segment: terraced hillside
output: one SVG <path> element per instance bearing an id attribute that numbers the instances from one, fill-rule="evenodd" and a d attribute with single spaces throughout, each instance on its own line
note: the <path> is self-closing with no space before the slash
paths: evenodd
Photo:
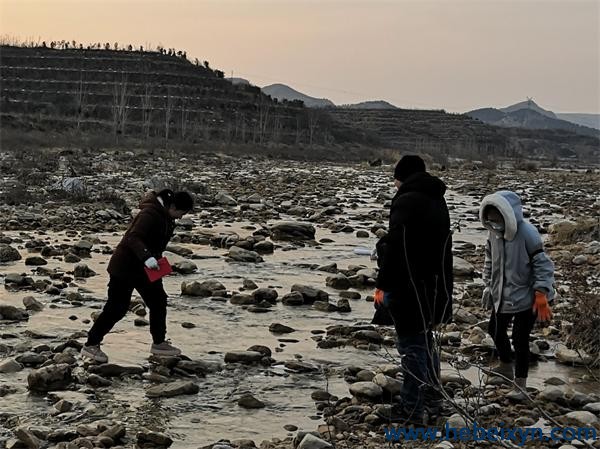
<path id="1" fill-rule="evenodd" d="M 450 114 L 440 110 L 375 109 L 367 110 L 338 109 L 329 110 L 335 121 L 350 129 L 360 129 L 363 133 L 377 135 L 382 145 L 404 151 L 418 151 L 437 155 L 473 158 L 481 158 L 486 156 L 573 159 L 596 163 L 600 162 L 600 140 L 596 137 L 581 135 L 565 130 L 536 130 L 499 127 L 486 124 L 465 114 Z"/>
<path id="2" fill-rule="evenodd" d="M 200 65 L 193 64 L 183 57 L 145 51 L 115 51 L 109 50 L 30 48 L 2 46 L 0 50 L 1 85 L 0 92 L 3 124 L 15 123 L 50 129 L 72 127 L 83 130 L 104 130 L 118 135 L 133 135 L 193 141 L 199 139 L 262 143 L 323 141 L 329 138 L 326 121 L 315 121 L 311 114 L 300 102 L 279 102 L 261 93 L 258 87 L 247 85 L 234 85 L 223 77 L 223 72 L 210 69 L 207 63 Z"/>

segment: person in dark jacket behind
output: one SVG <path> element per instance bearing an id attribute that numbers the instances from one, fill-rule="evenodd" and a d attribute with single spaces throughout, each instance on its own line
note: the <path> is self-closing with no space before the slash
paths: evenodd
<path id="1" fill-rule="evenodd" d="M 388 234 L 377 243 L 377 253 L 379 269 L 376 286 L 375 299 L 375 308 L 387 310 L 392 319 L 398 338 L 397 346 L 402 359 L 404 378 L 400 404 L 395 404 L 391 410 L 381 410 L 378 415 L 386 420 L 423 422 L 425 409 L 432 415 L 441 404 L 439 376 L 440 372 L 439 353 L 434 341 L 432 331 L 437 325 L 450 322 L 452 318 L 453 263 L 452 258 L 452 236 L 448 209 L 444 196 L 447 187 L 440 179 L 429 174 L 422 159 L 415 155 L 407 155 L 400 160 L 395 169 L 395 184 L 398 189 L 391 206 Z"/>
<path id="2" fill-rule="evenodd" d="M 107 363 L 108 356 L 99 348 L 104 336 L 127 314 L 133 290 L 137 290 L 150 311 L 150 330 L 152 337 L 151 353 L 155 355 L 174 356 L 181 354 L 180 350 L 166 341 L 166 318 L 167 296 L 160 279 L 150 283 L 144 268 L 159 270 L 157 259 L 161 257 L 175 229 L 175 221 L 193 209 L 193 200 L 187 192 L 176 192 L 166 189 L 158 193 L 152 192 L 145 196 L 140 203 L 140 211 L 133 220 L 111 257 L 107 270 L 110 276 L 108 287 L 108 300 L 89 332 L 87 341 L 81 352 L 83 356 L 100 363 Z"/>

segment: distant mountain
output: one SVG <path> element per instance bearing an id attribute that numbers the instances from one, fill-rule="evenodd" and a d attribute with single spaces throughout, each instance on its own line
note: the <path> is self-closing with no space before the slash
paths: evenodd
<path id="1" fill-rule="evenodd" d="M 501 109 L 499 110 L 508 113 L 510 113 L 525 109 L 535 111 L 544 116 L 555 119 L 557 118 L 555 114 L 551 111 L 546 110 L 542 108 L 538 105 L 532 100 L 527 100 Z"/>
<path id="2" fill-rule="evenodd" d="M 286 100 L 290 101 L 295 100 L 299 100 L 303 101 L 305 106 L 312 108 L 336 107 L 334 103 L 327 99 L 320 99 L 306 95 L 284 84 L 271 84 L 273 85 L 266 86 L 262 88 L 262 92 L 270 96 L 279 100 Z"/>
<path id="3" fill-rule="evenodd" d="M 488 108 L 479 109 L 468 112 L 467 115 L 488 124 L 505 127 L 533 129 L 553 129 L 570 131 L 582 135 L 600 137 L 600 130 L 559 119 L 552 111 L 546 110 L 540 107 L 532 100 L 528 100 L 502 109 Z"/>
<path id="4" fill-rule="evenodd" d="M 340 108 L 355 109 L 398 109 L 397 107 L 383 100 L 379 100 L 377 101 L 367 101 L 354 104 L 341 105 Z"/>
<path id="5" fill-rule="evenodd" d="M 571 113 L 557 113 L 557 118 L 564 120 L 580 125 L 600 130 L 600 114 Z"/>

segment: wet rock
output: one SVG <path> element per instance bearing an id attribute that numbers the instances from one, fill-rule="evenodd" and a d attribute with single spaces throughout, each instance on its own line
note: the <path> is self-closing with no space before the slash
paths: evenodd
<path id="1" fill-rule="evenodd" d="M 326 285 L 329 287 L 340 290 L 345 290 L 351 287 L 350 281 L 342 272 L 337 274 L 326 278 Z"/>
<path id="2" fill-rule="evenodd" d="M 362 230 L 358 230 L 356 233 L 356 237 L 359 238 L 368 238 L 370 235 L 368 231 Z"/>
<path id="3" fill-rule="evenodd" d="M 335 263 L 329 263 L 331 264 L 324 265 L 317 268 L 317 271 L 332 273 L 337 273 L 338 271 L 337 264 Z"/>
<path id="4" fill-rule="evenodd" d="M 257 301 L 266 301 L 272 304 L 276 304 L 276 300 L 278 296 L 278 292 L 274 289 L 268 288 L 259 288 L 251 294 Z"/>
<path id="5" fill-rule="evenodd" d="M 357 398 L 372 401 L 376 401 L 381 398 L 383 393 L 383 389 L 378 385 L 372 382 L 358 382 L 351 384 L 349 390 L 351 394 Z"/>
<path id="6" fill-rule="evenodd" d="M 563 379 L 556 377 L 550 377 L 544 381 L 544 384 L 549 385 L 559 386 L 560 385 L 565 385 L 566 383 Z"/>
<path id="7" fill-rule="evenodd" d="M 197 265 L 194 263 L 190 261 L 178 261 L 180 262 L 173 263 L 172 266 L 173 271 L 177 273 L 185 275 L 190 274 L 191 274 L 197 271 Z"/>
<path id="8" fill-rule="evenodd" d="M 286 221 L 288 222 L 279 222 L 270 227 L 271 237 L 274 240 L 282 240 L 286 241 L 301 240 L 314 240 L 316 231 L 313 225 L 306 223 Z"/>
<path id="9" fill-rule="evenodd" d="M 40 266 L 47 265 L 48 262 L 42 257 L 38 256 L 30 256 L 25 259 L 25 265 L 30 266 Z"/>
<path id="10" fill-rule="evenodd" d="M 197 326 L 193 323 L 189 322 L 184 322 L 180 324 L 183 328 L 190 329 L 194 328 Z"/>
<path id="11" fill-rule="evenodd" d="M 39 449 L 44 445 L 44 441 L 37 437 L 33 432 L 28 429 L 24 427 L 19 427 L 15 432 L 17 439 L 29 449 Z"/>
<path id="12" fill-rule="evenodd" d="M 336 305 L 327 301 L 315 301 L 313 304 L 313 309 L 321 311 L 330 313 L 331 312 L 335 312 L 338 310 Z"/>
<path id="13" fill-rule="evenodd" d="M 586 411 L 593 413 L 596 415 L 600 415 L 600 402 L 594 402 L 586 404 L 583 408 L 583 410 Z"/>
<path id="14" fill-rule="evenodd" d="M 0 320 L 7 320 L 24 321 L 28 320 L 29 316 L 25 310 L 9 305 L 0 304 Z"/>
<path id="15" fill-rule="evenodd" d="M 150 388 L 146 391 L 146 395 L 151 398 L 166 397 L 172 397 L 182 395 L 195 394 L 199 392 L 199 386 L 194 383 L 190 381 L 177 381 L 168 383 L 157 385 Z"/>
<path id="16" fill-rule="evenodd" d="M 254 345 L 247 349 L 247 351 L 259 352 L 265 357 L 271 357 L 272 353 L 271 349 L 265 346 L 261 345 Z"/>
<path id="17" fill-rule="evenodd" d="M 308 432 L 301 441 L 297 447 L 297 449 L 329 449 L 334 447 L 331 444 L 314 435 Z"/>
<path id="18" fill-rule="evenodd" d="M 13 359 L 6 359 L 0 362 L 0 373 L 6 374 L 11 373 L 19 372 L 20 371 L 24 368 L 22 364 Z"/>
<path id="19" fill-rule="evenodd" d="M 351 312 L 351 308 L 349 303 L 347 299 L 341 299 L 337 301 L 336 307 L 338 312 L 343 313 L 347 313 Z"/>
<path id="20" fill-rule="evenodd" d="M 220 371 L 222 368 L 221 364 L 214 362 L 198 360 L 180 360 L 177 364 L 177 368 L 181 369 L 187 372 L 192 373 L 198 376 L 203 377 L 208 373 L 214 373 Z"/>
<path id="21" fill-rule="evenodd" d="M 457 323 L 470 324 L 474 324 L 478 322 L 477 317 L 467 310 L 461 307 L 456 309 L 453 313 L 454 321 Z"/>
<path id="22" fill-rule="evenodd" d="M 272 323 L 269 327 L 269 332 L 280 334 L 291 333 L 295 331 L 296 330 L 292 328 L 279 323 Z"/>
<path id="23" fill-rule="evenodd" d="M 105 387 L 112 385 L 112 382 L 109 380 L 96 374 L 90 374 L 87 378 L 86 382 L 90 385 L 90 386 L 98 388 Z"/>
<path id="24" fill-rule="evenodd" d="M 48 360 L 48 357 L 42 354 L 32 353 L 34 352 L 30 352 L 19 355 L 15 360 L 26 366 L 31 366 L 35 367 L 40 365 L 44 363 Z"/>
<path id="25" fill-rule="evenodd" d="M 402 387 L 402 382 L 396 379 L 389 377 L 382 373 L 378 373 L 380 374 L 375 375 L 372 382 L 378 385 L 386 392 L 393 396 L 400 394 Z"/>
<path id="26" fill-rule="evenodd" d="M 215 197 L 214 199 L 217 204 L 224 206 L 237 206 L 237 202 L 234 198 L 227 194 L 223 192 L 219 192 Z"/>
<path id="27" fill-rule="evenodd" d="M 304 304 L 304 296 L 299 292 L 291 292 L 291 293 L 284 295 L 281 300 L 282 304 L 289 306 L 299 306 Z"/>
<path id="28" fill-rule="evenodd" d="M 245 294 L 234 294 L 230 299 L 230 303 L 234 305 L 256 305 L 259 301 L 253 297 L 253 296 Z"/>
<path id="29" fill-rule="evenodd" d="M 171 446 L 173 442 L 171 438 L 164 434 L 157 432 L 146 430 L 138 432 L 136 436 L 137 446 L 141 449 L 167 448 Z"/>
<path id="30" fill-rule="evenodd" d="M 286 369 L 296 372 L 303 372 L 305 373 L 318 371 L 318 367 L 306 362 L 302 362 L 294 360 L 285 361 L 284 365 Z"/>
<path id="31" fill-rule="evenodd" d="M 106 363 L 107 364 L 95 365 L 88 367 L 88 372 L 92 374 L 97 374 L 104 377 L 119 377 L 125 375 L 140 375 L 144 373 L 144 368 L 140 366 L 133 365 L 129 366 L 119 365 L 118 364 Z"/>
<path id="32" fill-rule="evenodd" d="M 0 263 L 11 262 L 21 260 L 21 256 L 18 250 L 7 244 L 2 243 L 4 244 L 0 244 Z"/>
<path id="33" fill-rule="evenodd" d="M 595 425 L 600 421 L 597 416 L 591 412 L 587 411 L 572 411 L 563 416 L 566 422 L 571 425 L 582 426 L 582 427 L 586 426 Z"/>
<path id="34" fill-rule="evenodd" d="M 274 246 L 272 242 L 268 241 L 264 240 L 266 241 L 261 241 L 255 244 L 253 248 L 253 250 L 260 254 L 272 254 L 274 251 Z"/>
<path id="35" fill-rule="evenodd" d="M 77 278 L 88 278 L 96 275 L 96 273 L 92 270 L 85 264 L 76 264 L 74 268 L 74 276 Z"/>
<path id="36" fill-rule="evenodd" d="M 457 256 L 453 256 L 453 270 L 454 274 L 458 277 L 465 277 L 472 276 L 476 270 L 473 265 L 467 261 Z"/>
<path id="37" fill-rule="evenodd" d="M 353 338 L 358 340 L 362 340 L 373 343 L 380 344 L 383 342 L 383 338 L 379 332 L 372 330 L 359 330 L 351 334 Z"/>
<path id="38" fill-rule="evenodd" d="M 237 403 L 241 407 L 249 409 L 253 409 L 264 408 L 265 404 L 261 401 L 256 398 L 251 394 L 244 394 L 244 395 L 240 397 Z"/>
<path id="39" fill-rule="evenodd" d="M 53 405 L 54 409 L 58 411 L 60 413 L 64 413 L 69 411 L 73 409 L 73 405 L 74 404 L 67 400 L 62 399 Z"/>
<path id="40" fill-rule="evenodd" d="M 463 428 L 467 427 L 467 424 L 465 420 L 460 414 L 456 413 L 455 413 L 448 418 L 446 422 L 446 426 L 453 428 Z"/>
<path id="41" fill-rule="evenodd" d="M 35 370 L 29 373 L 27 380 L 29 389 L 33 391 L 46 392 L 56 390 L 61 390 L 67 388 L 72 379 L 71 374 L 71 367 L 66 364 L 58 364 L 56 365 L 52 365 Z"/>
<path id="42" fill-rule="evenodd" d="M 188 283 L 184 281 L 181 285 L 181 290 L 183 295 L 192 296 L 205 297 L 216 296 L 220 296 L 221 292 L 225 292 L 226 290 L 225 286 L 219 282 L 212 280 L 201 282 L 195 281 Z"/>
<path id="43" fill-rule="evenodd" d="M 264 355 L 259 352 L 253 351 L 234 351 L 230 352 L 227 352 L 224 359 L 225 363 L 236 363 L 251 364 L 260 362 Z"/>
<path id="44" fill-rule="evenodd" d="M 559 344 L 556 349 L 555 356 L 558 362 L 564 364 L 573 366 L 580 365 L 585 365 L 588 358 L 586 354 L 582 353 L 581 354 L 574 350 L 568 349 L 565 345 Z M 2 313 L 0 309 L 0 314 Z"/>
<path id="45" fill-rule="evenodd" d="M 44 309 L 44 305 L 33 297 L 29 296 L 23 298 L 23 303 L 26 309 L 32 311 L 41 311 Z"/>
<path id="46" fill-rule="evenodd" d="M 353 291 L 343 291 L 339 292 L 339 297 L 346 299 L 356 300 L 361 299 L 361 295 L 359 292 Z"/>
<path id="47" fill-rule="evenodd" d="M 246 250 L 237 246 L 232 246 L 229 251 L 228 258 L 234 261 L 238 262 L 259 263 L 265 261 L 257 252 L 253 251 Z"/>
<path id="48" fill-rule="evenodd" d="M 149 325 L 149 321 L 143 318 L 138 318 L 134 319 L 134 325 L 140 327 L 148 326 Z"/>
<path id="49" fill-rule="evenodd" d="M 259 288 L 257 284 L 253 281 L 249 279 L 244 279 L 243 284 L 243 289 L 246 290 L 254 290 Z"/>
<path id="50" fill-rule="evenodd" d="M 304 285 L 298 284 L 294 284 L 291 289 L 292 292 L 299 292 L 302 296 L 305 304 L 311 304 L 317 301 L 329 301 L 329 294 L 322 290 L 312 287 Z"/>

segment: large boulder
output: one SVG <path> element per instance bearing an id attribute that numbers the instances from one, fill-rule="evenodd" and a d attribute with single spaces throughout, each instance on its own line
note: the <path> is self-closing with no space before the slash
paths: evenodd
<path id="1" fill-rule="evenodd" d="M 329 294 L 322 290 L 309 286 L 298 284 L 294 284 L 291 289 L 292 292 L 299 292 L 303 297 L 304 303 L 308 304 L 312 304 L 316 301 L 329 301 Z"/>
<path id="2" fill-rule="evenodd" d="M 467 261 L 457 256 L 453 256 L 453 271 L 455 276 L 462 277 L 473 276 L 475 269 L 473 265 Z"/>
<path id="3" fill-rule="evenodd" d="M 375 401 L 381 398 L 383 391 L 382 387 L 372 382 L 365 381 L 363 382 L 358 382 L 351 384 L 349 390 L 352 395 L 359 399 L 367 400 L 371 401 Z"/>
<path id="4" fill-rule="evenodd" d="M 176 382 L 171 382 L 154 386 L 150 388 L 146 391 L 146 395 L 151 398 L 166 397 L 172 397 L 182 395 L 195 394 L 199 392 L 199 386 L 194 383 L 190 381 L 174 381 Z"/>
<path id="5" fill-rule="evenodd" d="M 250 364 L 260 362 L 263 357 L 263 353 L 256 351 L 233 351 L 226 353 L 224 359 L 225 363 L 237 363 Z"/>
<path id="6" fill-rule="evenodd" d="M 313 225 L 307 223 L 287 221 L 274 224 L 270 229 L 271 233 L 271 238 L 274 240 L 283 240 L 287 241 L 294 240 L 314 240 L 316 231 Z"/>
<path id="7" fill-rule="evenodd" d="M 181 286 L 182 295 L 203 297 L 217 296 L 221 296 L 226 290 L 225 286 L 219 282 L 212 280 L 200 282 L 197 281 L 189 282 L 183 282 Z"/>
<path id="8" fill-rule="evenodd" d="M 18 250 L 7 244 L 0 244 L 0 263 L 16 261 L 20 260 L 21 256 Z"/>
<path id="9" fill-rule="evenodd" d="M 236 246 L 232 246 L 229 251 L 228 256 L 230 260 L 238 262 L 242 262 L 259 263 L 264 261 L 262 257 L 257 252 L 244 249 L 240 247 Z"/>
<path id="10" fill-rule="evenodd" d="M 326 286 L 339 290 L 346 290 L 351 287 L 351 282 L 343 273 L 339 273 L 332 276 L 326 277 Z"/>
<path id="11" fill-rule="evenodd" d="M 0 320 L 7 320 L 26 321 L 29 317 L 28 313 L 24 310 L 11 305 L 0 304 Z"/>
<path id="12" fill-rule="evenodd" d="M 72 378 L 71 373 L 71 367 L 67 364 L 58 364 L 44 367 L 30 372 L 27 379 L 29 390 L 40 392 L 45 392 L 57 390 L 62 390 L 67 388 L 71 382 Z"/>

